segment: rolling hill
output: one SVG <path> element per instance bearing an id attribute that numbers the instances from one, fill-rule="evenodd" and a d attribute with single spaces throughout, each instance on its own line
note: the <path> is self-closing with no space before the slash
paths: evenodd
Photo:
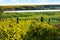
<path id="1" fill-rule="evenodd" d="M 15 5 L 11 6 L 12 5 L 8 6 L 0 6 L 0 9 L 1 7 L 4 11 L 9 10 L 13 10 L 11 11 L 16 10 L 56 10 L 54 9 L 59 10 L 60 9 L 60 5 Z"/>

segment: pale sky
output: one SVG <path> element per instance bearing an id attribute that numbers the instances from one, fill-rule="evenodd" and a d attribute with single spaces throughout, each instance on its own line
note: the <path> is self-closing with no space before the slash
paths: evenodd
<path id="1" fill-rule="evenodd" d="M 0 0 L 0 4 L 60 4 L 60 0 Z"/>

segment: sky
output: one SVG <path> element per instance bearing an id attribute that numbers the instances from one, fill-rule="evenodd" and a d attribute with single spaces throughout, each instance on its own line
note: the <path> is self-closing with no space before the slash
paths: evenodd
<path id="1" fill-rule="evenodd" d="M 60 0 L 0 0 L 0 4 L 60 4 Z"/>

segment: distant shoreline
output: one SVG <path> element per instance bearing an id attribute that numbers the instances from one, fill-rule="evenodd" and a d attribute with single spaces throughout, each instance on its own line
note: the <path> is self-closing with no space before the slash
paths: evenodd
<path id="1" fill-rule="evenodd" d="M 60 11 L 60 10 L 18 10 L 20 11 L 16 10 L 18 11 L 4 11 L 4 13 L 11 12 L 53 12 Z"/>

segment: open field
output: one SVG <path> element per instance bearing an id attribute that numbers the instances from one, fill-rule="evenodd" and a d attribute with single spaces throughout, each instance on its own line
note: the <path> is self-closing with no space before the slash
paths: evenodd
<path id="1" fill-rule="evenodd" d="M 0 16 L 0 36 L 1 34 L 0 39 L 1 40 L 55 40 L 60 39 L 60 12 L 23 12 L 15 13 L 11 12 L 13 13 L 2 13 Z"/>
<path id="2" fill-rule="evenodd" d="M 44 22 L 48 22 L 49 17 L 51 20 L 51 24 L 56 24 L 60 23 L 60 12 L 23 12 L 15 13 L 11 12 L 13 13 L 4 13 L 3 12 L 2 17 L 7 18 L 12 18 L 16 17 L 14 18 L 19 17 L 19 19 L 39 19 L 39 21 L 42 16 L 44 18 Z"/>

